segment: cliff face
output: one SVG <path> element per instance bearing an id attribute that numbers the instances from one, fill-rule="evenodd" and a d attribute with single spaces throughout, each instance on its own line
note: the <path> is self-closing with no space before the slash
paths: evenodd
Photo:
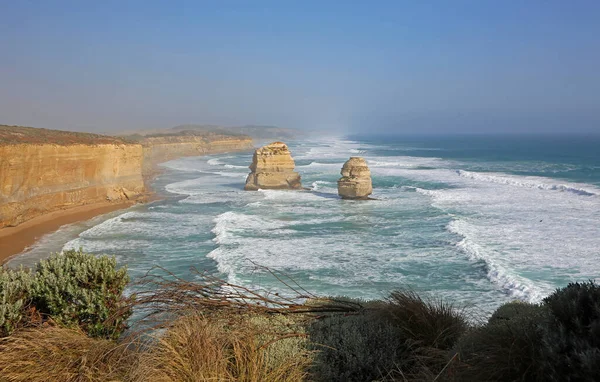
<path id="1" fill-rule="evenodd" d="M 98 202 L 136 200 L 141 198 L 145 190 L 144 175 L 152 175 L 152 170 L 156 164 L 183 156 L 203 155 L 252 149 L 252 138 L 245 136 L 229 136 L 217 134 L 198 135 L 178 135 L 151 137 L 144 137 L 138 142 L 126 141 L 119 138 L 90 134 L 24 127 L 0 125 L 0 228 L 16 225 L 45 213 Z"/>
<path id="2" fill-rule="evenodd" d="M 144 164 L 144 174 L 149 174 L 156 164 L 181 157 L 215 154 L 229 152 L 249 150 L 253 148 L 253 142 L 250 137 L 242 136 L 236 137 L 216 135 L 207 137 L 199 136 L 189 136 L 171 136 L 145 137 L 141 142 L 143 146 Z"/>
<path id="3" fill-rule="evenodd" d="M 109 200 L 117 201 L 137 198 L 144 190 L 141 171 L 143 157 L 142 146 L 138 144 L 115 143 L 94 145 L 82 144 L 59 145 L 55 144 L 16 144 L 0 146 L 0 227 L 17 225 L 32 218 L 51 211 Z"/>
<path id="4" fill-rule="evenodd" d="M 256 150 L 253 156 L 253 162 L 249 167 L 251 171 L 246 180 L 245 190 L 250 191 L 255 191 L 259 189 L 302 189 L 300 174 L 294 171 L 295 167 L 295 163 L 286 144 L 279 142 L 274 142 Z"/>

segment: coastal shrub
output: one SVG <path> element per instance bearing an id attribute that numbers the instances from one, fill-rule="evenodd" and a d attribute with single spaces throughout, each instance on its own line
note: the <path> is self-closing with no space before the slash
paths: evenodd
<path id="1" fill-rule="evenodd" d="M 550 313 L 549 320 L 543 328 L 543 343 L 542 356 L 545 360 L 543 371 L 548 380 L 573 381 L 588 381 L 596 380 L 600 374 L 600 287 L 593 281 L 581 283 L 570 283 L 567 287 L 559 289 L 543 301 Z"/>
<path id="2" fill-rule="evenodd" d="M 334 315 L 315 320 L 308 327 L 311 348 L 316 352 L 312 373 L 314 379 L 320 381 L 370 381 L 382 378 L 395 368 L 396 363 L 404 352 L 404 344 L 398 341 L 399 332 L 393 325 L 370 312 L 365 312 L 352 315 Z"/>
<path id="3" fill-rule="evenodd" d="M 497 308 L 489 319 L 488 322 L 491 324 L 496 324 L 501 323 L 504 321 L 519 317 L 520 316 L 535 314 L 540 311 L 540 307 L 538 304 L 534 304 L 525 302 L 518 300 L 506 303 Z"/>
<path id="4" fill-rule="evenodd" d="M 567 287 L 559 289 L 540 304 L 516 302 L 505 304 L 496 310 L 486 325 L 471 332 L 462 338 L 460 342 L 461 363 L 460 376 L 467 380 L 503 380 L 552 381 L 596 381 L 600 373 L 600 287 L 591 281 L 586 283 L 571 283 Z"/>
<path id="5" fill-rule="evenodd" d="M 18 382 L 47 382 L 51 381 L 96 382 L 129 380 L 126 377 L 130 369 L 136 365 L 138 353 L 127 346 L 108 340 L 91 338 L 81 331 L 51 326 L 50 327 L 20 330 L 8 337 L 0 338 L 0 380 Z"/>
<path id="6" fill-rule="evenodd" d="M 459 340 L 457 348 L 460 354 L 461 365 L 458 369 L 459 380 L 504 381 L 543 381 L 542 370 L 544 361 L 540 356 L 543 344 L 542 339 L 542 328 L 545 324 L 548 314 L 546 307 L 534 304 L 512 302 L 502 306 L 496 310 L 488 322 L 484 326 L 472 329 Z"/>
<path id="7" fill-rule="evenodd" d="M 197 312 L 179 318 L 173 322 L 165 333 L 157 337 L 157 342 L 147 351 L 142 354 L 137 368 L 133 371 L 132 380 L 137 381 L 235 381 L 262 382 L 277 381 L 295 382 L 304 380 L 311 360 L 309 352 L 302 346 L 298 346 L 298 340 L 293 333 L 279 333 L 277 329 L 279 325 L 271 321 L 268 317 L 254 318 L 243 315 L 203 315 Z M 274 358 L 268 355 L 275 345 L 278 356 Z"/>
<path id="8" fill-rule="evenodd" d="M 30 304 L 29 293 L 33 280 L 30 272 L 23 270 L 14 271 L 0 267 L 0 338 L 9 335 L 16 329 L 23 324 L 27 316 L 26 311 Z"/>
<path id="9" fill-rule="evenodd" d="M 117 338 L 126 327 L 125 322 L 131 313 L 123 293 L 129 279 L 126 268 L 118 268 L 114 257 L 102 256 L 98 257 L 84 253 L 80 250 L 70 250 L 60 254 L 51 255 L 48 259 L 41 260 L 37 266 L 30 293 L 31 302 L 39 312 L 50 317 L 59 324 L 68 327 L 79 327 L 90 336 L 95 337 Z"/>
<path id="10" fill-rule="evenodd" d="M 433 380 L 452 358 L 453 354 L 451 350 L 462 334 L 467 330 L 468 326 L 464 313 L 441 300 L 428 300 L 422 298 L 412 291 L 395 291 L 385 301 L 374 301 L 363 303 L 365 310 L 359 314 L 330 316 L 316 321 L 309 326 L 309 330 L 312 346 L 317 352 L 314 373 L 321 380 L 347 380 L 362 381 L 380 379 Z"/>

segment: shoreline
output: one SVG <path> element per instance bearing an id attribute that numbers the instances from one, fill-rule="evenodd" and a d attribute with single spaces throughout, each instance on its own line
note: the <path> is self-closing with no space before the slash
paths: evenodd
<path id="1" fill-rule="evenodd" d="M 36 243 L 42 236 L 57 231 L 61 226 L 88 220 L 100 215 L 119 210 L 126 209 L 139 203 L 136 201 L 127 201 L 118 203 L 104 202 L 84 205 L 62 210 L 54 211 L 29 220 L 15 227 L 7 227 L 0 230 L 0 265 L 4 264 L 10 259 L 20 254 L 26 249 Z"/>
<path id="2" fill-rule="evenodd" d="M 55 232 L 62 226 L 79 222 L 89 220 L 95 217 L 119 210 L 123 210 L 140 203 L 145 204 L 156 201 L 161 199 L 151 187 L 151 182 L 165 170 L 157 166 L 161 163 L 157 163 L 152 166 L 150 171 L 143 176 L 147 191 L 141 199 L 118 202 L 103 202 L 83 205 L 71 208 L 54 211 L 34 218 L 26 221 L 14 227 L 6 227 L 0 229 L 0 267 L 11 259 L 20 254 L 33 245 L 45 235 Z M 229 152 L 237 152 L 235 149 Z M 226 154 L 227 152 L 217 154 Z M 201 156 L 212 155 L 206 154 Z"/>

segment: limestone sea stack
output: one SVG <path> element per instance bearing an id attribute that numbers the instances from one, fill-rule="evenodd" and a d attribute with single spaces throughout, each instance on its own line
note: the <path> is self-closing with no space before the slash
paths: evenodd
<path id="1" fill-rule="evenodd" d="M 274 142 L 256 150 L 254 154 L 252 163 L 249 167 L 251 171 L 246 180 L 245 190 L 254 191 L 260 189 L 302 189 L 300 174 L 294 171 L 295 164 L 290 152 L 286 144 L 281 142 Z"/>
<path id="2" fill-rule="evenodd" d="M 338 181 L 338 193 L 342 199 L 369 199 L 369 197 L 372 193 L 372 185 L 371 174 L 366 162 L 362 157 L 351 157 L 343 166 L 341 172 L 342 177 Z"/>

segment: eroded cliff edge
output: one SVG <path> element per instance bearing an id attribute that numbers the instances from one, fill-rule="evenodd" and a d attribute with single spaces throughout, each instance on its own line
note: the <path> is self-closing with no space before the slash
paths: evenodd
<path id="1" fill-rule="evenodd" d="M 189 135 L 146 137 L 137 142 L 124 139 L 93 134 L 0 125 L 0 228 L 17 225 L 36 217 L 51 212 L 89 204 L 108 202 L 143 201 L 147 191 L 144 181 L 150 178 L 156 164 L 182 156 L 203 155 L 252 149 L 252 138 L 245 136 L 228 136 L 213 134 L 205 136 Z"/>
<path id="2" fill-rule="evenodd" d="M 142 145 L 130 144 L 119 139 L 94 135 L 55 131 L 42 129 L 0 126 L 0 227 L 13 226 L 49 212 L 94 203 L 110 201 L 118 202 L 138 199 L 145 191 L 141 170 L 143 157 Z"/>
<path id="3" fill-rule="evenodd" d="M 143 147 L 143 154 L 144 158 L 143 167 L 143 174 L 147 177 L 152 175 L 158 163 L 165 162 L 180 157 L 206 155 L 248 150 L 253 149 L 253 141 L 251 137 L 247 136 L 230 136 L 219 134 L 196 135 L 190 132 L 190 134 L 146 136 L 138 140 Z"/>

